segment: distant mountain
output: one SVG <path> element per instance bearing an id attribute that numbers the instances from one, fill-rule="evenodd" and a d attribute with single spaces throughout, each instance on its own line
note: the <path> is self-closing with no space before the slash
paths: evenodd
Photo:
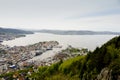
<path id="1" fill-rule="evenodd" d="M 28 31 L 27 31 L 16 29 L 4 28 L 0 28 L 0 34 L 10 34 L 8 33 L 13 34 L 32 34 L 34 32 Z"/>
<path id="2" fill-rule="evenodd" d="M 81 30 L 69 30 L 67 31 L 63 30 L 38 30 L 34 32 L 48 33 L 56 34 L 63 35 L 120 35 L 120 32 L 116 32 L 104 31 L 95 31 Z"/>

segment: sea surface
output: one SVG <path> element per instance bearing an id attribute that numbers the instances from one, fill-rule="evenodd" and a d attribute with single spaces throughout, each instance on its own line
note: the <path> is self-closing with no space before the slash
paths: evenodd
<path id="1" fill-rule="evenodd" d="M 34 33 L 36 34 L 30 34 L 25 36 L 27 37 L 22 37 L 14 39 L 14 40 L 5 41 L 1 44 L 7 45 L 12 47 L 15 46 L 24 46 L 40 42 L 47 41 L 58 41 L 60 46 L 62 46 L 62 48 L 53 48 L 53 50 L 51 50 L 47 51 L 40 55 L 32 58 L 32 59 L 27 60 L 28 62 L 39 61 L 37 62 L 41 61 L 46 60 L 50 57 L 52 57 L 57 54 L 62 50 L 66 48 L 67 46 L 71 45 L 72 47 L 79 48 L 86 48 L 92 51 L 97 47 L 99 47 L 114 37 L 118 35 L 59 35 L 44 33 Z"/>
<path id="2" fill-rule="evenodd" d="M 49 41 L 57 41 L 59 42 L 61 46 L 65 47 L 69 45 L 70 45 L 77 48 L 88 48 L 89 50 L 93 50 L 97 47 L 99 46 L 99 47 L 105 43 L 109 40 L 118 35 L 59 35 L 44 33 L 34 33 L 36 34 L 30 34 L 25 36 L 27 37 L 22 37 L 14 39 L 14 40 L 5 41 L 1 44 L 7 45 L 12 47 L 15 46 L 23 46 L 36 43 L 38 42 Z"/>

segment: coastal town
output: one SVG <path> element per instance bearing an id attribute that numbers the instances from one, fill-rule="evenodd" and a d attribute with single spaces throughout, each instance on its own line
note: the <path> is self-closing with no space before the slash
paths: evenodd
<path id="1" fill-rule="evenodd" d="M 17 69 L 22 68 L 19 66 L 24 66 L 25 61 L 30 59 L 36 56 L 40 55 L 45 52 L 49 50 L 52 50 L 53 47 L 58 45 L 58 42 L 56 41 L 51 41 L 47 42 L 40 42 L 32 45 L 26 46 L 16 46 L 12 47 L 1 45 L 0 46 L 1 51 L 0 58 L 0 73 L 3 73 L 9 71 L 9 68 L 13 69 Z M 24 64 L 21 64 L 22 63 Z"/>
<path id="2" fill-rule="evenodd" d="M 80 55 L 85 55 L 88 51 L 87 49 L 83 49 L 83 50 L 76 49 L 71 46 L 68 46 L 66 49 L 62 50 L 62 45 L 61 47 L 57 41 L 43 41 L 45 42 L 41 42 L 30 45 L 24 46 L 20 46 L 8 47 L 10 46 L 0 44 L 0 74 L 5 73 L 6 73 L 16 70 L 21 70 L 31 66 L 38 66 L 36 67 L 43 66 L 47 66 L 45 65 L 50 66 L 52 64 L 57 62 L 61 60 L 65 60 L 70 58 L 73 57 Z M 41 60 L 37 59 L 32 59 L 40 56 L 44 53 L 44 54 L 48 54 L 46 52 L 54 50 L 52 49 L 57 49 L 58 48 L 61 50 L 57 52 L 53 52 L 54 54 L 54 56 L 48 57 L 44 59 Z M 72 50 L 74 51 L 71 51 Z"/>
<path id="3" fill-rule="evenodd" d="M 80 48 L 82 49 L 75 48 L 70 45 L 66 45 L 68 46 L 66 47 L 62 45 L 57 41 L 44 41 L 32 44 L 31 44 L 24 46 L 11 46 L 13 47 L 6 45 L 1 44 L 5 41 L 12 40 L 13 40 L 20 37 L 24 37 L 27 35 L 21 34 L 9 34 L 11 33 L 7 34 L 1 33 L 0 36 L 0 77 L 1 75 L 0 80 L 9 80 L 9 77 L 2 77 L 3 74 L 9 73 L 21 70 L 23 70 L 27 69 L 32 68 L 34 72 L 37 71 L 38 67 L 43 66 L 51 66 L 51 65 L 56 63 L 62 60 L 64 61 L 65 60 L 76 57 L 76 56 L 85 55 L 88 53 L 88 49 Z M 24 74 L 24 73 L 16 75 L 15 73 L 13 76 L 13 78 L 20 80 L 27 80 L 24 78 L 26 77 L 21 75 L 30 75 L 31 73 L 31 71 L 28 71 L 28 72 Z M 19 77 L 15 77 L 17 76 L 19 75 Z M 23 79 L 20 79 L 21 78 Z"/>

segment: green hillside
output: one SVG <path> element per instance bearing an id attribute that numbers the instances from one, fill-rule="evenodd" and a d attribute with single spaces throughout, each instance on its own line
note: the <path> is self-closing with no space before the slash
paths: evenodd
<path id="1" fill-rule="evenodd" d="M 6 74 L 2 74 L 1 77 L 7 77 L 12 80 L 13 79 L 13 75 L 17 74 L 16 75 L 21 73 L 22 75 L 24 72 L 24 76 L 18 75 L 18 77 L 23 77 L 29 80 L 29 79 L 34 80 L 120 80 L 120 36 L 112 39 L 105 44 L 101 47 L 100 48 L 98 47 L 92 52 L 88 52 L 90 53 L 84 56 L 78 56 L 74 58 L 69 59 L 65 61 L 61 60 L 61 61 L 50 66 L 46 66 L 40 67 L 36 69 L 34 68 L 29 68 L 24 70 L 18 71 L 14 71 L 16 72 Z M 31 74 L 26 74 L 29 72 Z"/>

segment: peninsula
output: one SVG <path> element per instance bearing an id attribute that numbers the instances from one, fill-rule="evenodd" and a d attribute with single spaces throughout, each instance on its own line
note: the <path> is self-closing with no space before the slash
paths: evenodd
<path id="1" fill-rule="evenodd" d="M 30 31 L 26 31 L 17 29 L 3 28 L 0 28 L 0 42 L 1 42 L 14 39 L 20 37 L 25 37 L 25 34 L 32 34 L 34 33 Z"/>

